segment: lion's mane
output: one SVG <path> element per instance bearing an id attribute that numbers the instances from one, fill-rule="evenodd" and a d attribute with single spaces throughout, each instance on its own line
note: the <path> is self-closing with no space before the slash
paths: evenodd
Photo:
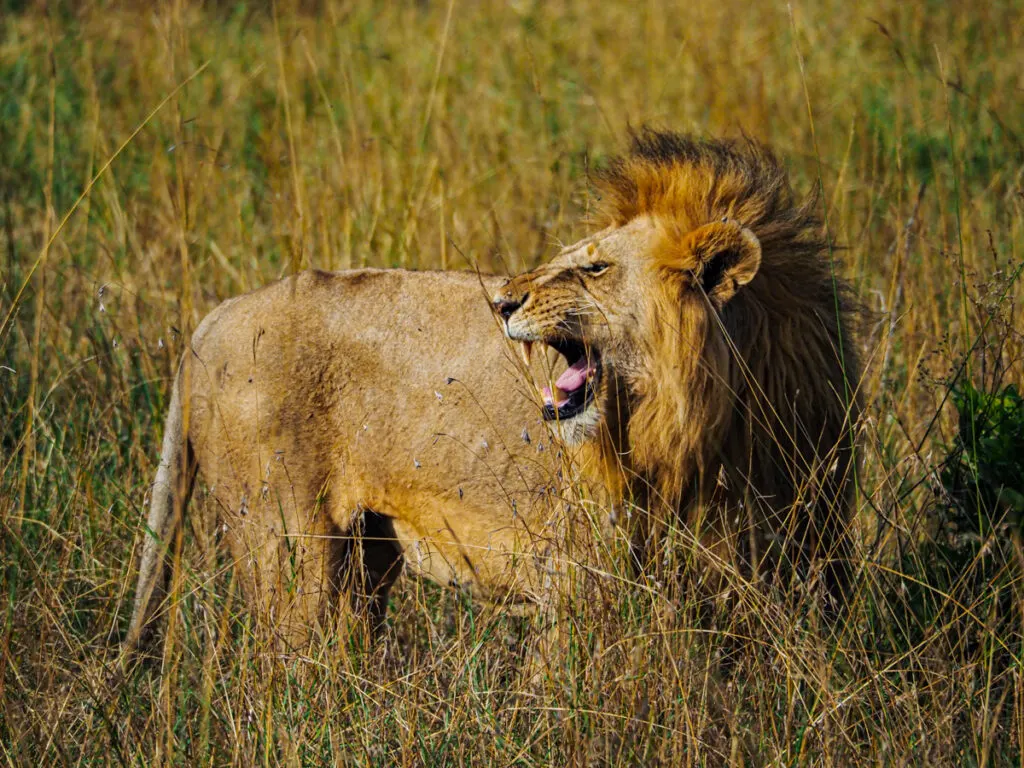
<path id="1" fill-rule="evenodd" d="M 847 283 L 837 276 L 829 242 L 817 213 L 816 197 L 797 203 L 783 168 L 771 152 L 753 141 L 700 140 L 646 129 L 633 135 L 632 150 L 598 175 L 599 225 L 622 225 L 638 216 L 650 215 L 664 231 L 663 242 L 652 256 L 662 273 L 661 290 L 637 300 L 647 303 L 645 365 L 633 396 L 628 432 L 634 468 L 648 478 L 649 506 L 668 505 L 682 512 L 689 522 L 752 532 L 737 542 L 746 557 L 755 561 L 782 539 L 789 559 L 809 554 L 831 558 L 830 580 L 837 581 L 849 516 L 853 469 L 853 428 L 859 412 L 860 365 L 850 331 L 856 311 Z M 680 284 L 685 277 L 669 268 L 668 261 L 681 240 L 704 224 L 732 220 L 755 233 L 761 249 L 761 265 L 752 280 L 720 306 Z"/>

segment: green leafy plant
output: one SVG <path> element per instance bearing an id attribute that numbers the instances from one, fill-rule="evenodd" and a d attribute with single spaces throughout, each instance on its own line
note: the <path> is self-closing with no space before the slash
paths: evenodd
<path id="1" fill-rule="evenodd" d="M 953 390 L 952 397 L 959 414 L 959 430 L 941 476 L 942 484 L 950 501 L 949 515 L 964 531 L 982 537 L 1004 529 L 1019 532 L 1024 522 L 1024 399 L 1012 384 L 996 392 L 985 392 L 968 383 Z"/>

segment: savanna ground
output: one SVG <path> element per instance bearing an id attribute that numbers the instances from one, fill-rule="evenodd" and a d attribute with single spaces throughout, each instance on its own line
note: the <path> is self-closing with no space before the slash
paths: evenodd
<path id="1" fill-rule="evenodd" d="M 1024 7 L 1014 2 L 679 2 L 391 2 L 25 3 L 0 1 L 0 378 L 0 760 L 6 764 L 675 764 L 1019 765 L 1024 735 L 1020 521 L 1024 517 L 1021 385 L 1024 218 Z M 389 652 L 360 652 L 357 633 L 340 633 L 300 657 L 281 658 L 262 642 L 200 515 L 188 530 L 162 658 L 115 673 L 171 374 L 187 334 L 217 301 L 307 266 L 336 269 L 362 265 L 519 271 L 585 232 L 588 169 L 623 148 L 628 127 L 646 124 L 713 135 L 749 134 L 776 147 L 802 193 L 818 191 L 840 264 L 866 307 L 859 341 L 866 367 L 857 504 L 858 578 L 844 622 L 832 632 L 805 600 L 765 607 L 739 585 L 736 609 L 712 616 L 650 584 L 605 588 L 600 601 L 567 601 L 562 613 L 570 633 L 560 661 L 532 682 L 517 673 L 538 628 L 414 579 L 403 580 L 389 611 Z M 628 576 L 628 565 L 610 558 L 608 572 Z"/>

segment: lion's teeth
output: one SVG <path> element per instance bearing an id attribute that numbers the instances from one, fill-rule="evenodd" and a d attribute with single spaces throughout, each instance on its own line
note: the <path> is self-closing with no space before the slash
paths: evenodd
<path id="1" fill-rule="evenodd" d="M 525 364 L 529 366 L 531 362 L 532 349 L 533 343 L 532 341 L 522 341 L 520 350 L 522 358 Z"/>

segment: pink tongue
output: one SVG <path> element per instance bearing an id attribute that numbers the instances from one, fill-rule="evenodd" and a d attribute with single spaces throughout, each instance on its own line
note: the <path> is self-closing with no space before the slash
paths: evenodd
<path id="1" fill-rule="evenodd" d="M 570 393 L 578 389 L 584 385 L 589 374 L 594 370 L 584 354 L 571 366 L 564 371 L 555 383 L 556 387 L 566 393 Z"/>
<path id="2" fill-rule="evenodd" d="M 588 377 L 595 369 L 584 356 L 562 373 L 555 383 L 555 387 L 564 394 L 569 394 L 584 386 Z M 569 401 L 567 397 L 561 399 L 555 404 L 554 396 L 550 387 L 546 386 L 541 389 L 545 403 L 560 407 L 564 405 Z"/>

